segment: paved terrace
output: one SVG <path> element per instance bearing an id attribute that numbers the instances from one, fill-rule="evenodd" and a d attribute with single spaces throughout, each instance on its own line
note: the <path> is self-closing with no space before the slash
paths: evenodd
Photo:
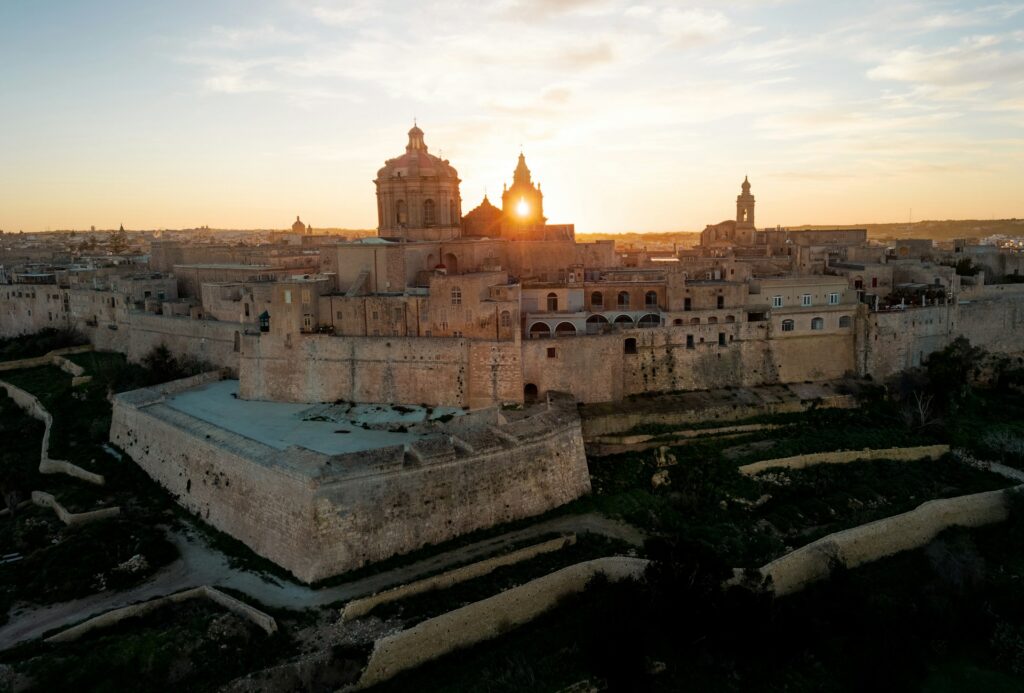
<path id="1" fill-rule="evenodd" d="M 425 433 L 367 429 L 363 425 L 398 428 L 424 422 L 428 417 L 427 411 L 420 406 L 394 407 L 390 405 L 309 404 L 243 400 L 238 398 L 238 380 L 221 380 L 168 396 L 164 405 L 223 429 L 280 450 L 296 445 L 328 455 L 335 455 L 409 443 L 422 439 Z M 464 412 L 460 409 L 436 407 L 428 415 L 432 420 L 447 414 L 459 415 Z"/>

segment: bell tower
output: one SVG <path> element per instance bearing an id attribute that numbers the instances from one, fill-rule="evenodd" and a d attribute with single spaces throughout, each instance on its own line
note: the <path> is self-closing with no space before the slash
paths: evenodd
<path id="1" fill-rule="evenodd" d="M 755 197 L 750 193 L 751 185 L 746 175 L 741 187 L 741 194 L 737 196 L 737 210 L 736 221 L 738 225 L 746 225 L 752 227 L 755 225 Z"/>

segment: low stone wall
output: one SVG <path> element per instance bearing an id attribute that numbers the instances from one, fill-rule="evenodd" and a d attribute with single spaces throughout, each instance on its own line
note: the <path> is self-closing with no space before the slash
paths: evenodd
<path id="1" fill-rule="evenodd" d="M 738 472 L 750 476 L 772 468 L 781 468 L 798 469 L 821 464 L 845 464 L 860 460 L 886 460 L 909 461 L 924 459 L 937 459 L 950 452 L 950 445 L 941 444 L 937 445 L 898 448 L 872 449 L 815 453 L 760 461 L 739 467 Z"/>
<path id="2" fill-rule="evenodd" d="M 71 526 L 84 524 L 90 522 L 118 516 L 120 512 L 120 506 L 114 506 L 81 513 L 72 513 L 59 503 L 53 495 L 42 491 L 33 491 L 31 495 L 32 502 L 37 506 L 51 508 L 65 525 Z"/>
<path id="3" fill-rule="evenodd" d="M 82 376 L 85 370 L 62 356 L 73 354 L 85 353 L 94 350 L 92 344 L 53 350 L 42 356 L 16 360 L 0 362 L 0 372 L 50 365 L 54 365 L 74 376 Z M 68 369 L 77 369 L 78 373 Z M 69 366 L 62 365 L 65 361 Z"/>
<path id="4" fill-rule="evenodd" d="M 658 407 L 643 406 L 645 402 L 632 407 L 630 402 L 610 405 L 584 406 L 582 425 L 585 440 L 591 440 L 601 436 L 618 434 L 643 424 L 656 424 L 681 427 L 713 421 L 730 422 L 766 415 L 803 412 L 814 407 L 850 409 L 859 406 L 856 396 L 843 394 L 804 398 L 792 391 L 798 386 L 765 386 L 742 391 L 751 396 L 744 400 L 726 403 L 717 401 L 723 397 L 722 392 L 688 393 L 694 400 L 707 399 L 704 403 L 697 403 L 692 406 L 675 406 L 672 396 L 665 395 Z"/>
<path id="5" fill-rule="evenodd" d="M 110 627 L 126 619 L 145 615 L 168 604 L 179 603 L 198 598 L 205 598 L 240 617 L 250 621 L 270 635 L 276 632 L 277 626 L 274 618 L 247 604 L 210 586 L 201 586 L 163 597 L 113 610 L 92 618 L 45 639 L 49 643 L 61 643 L 73 641 L 96 629 Z"/>
<path id="6" fill-rule="evenodd" d="M 563 597 L 583 591 L 594 576 L 602 574 L 612 581 L 639 578 L 648 566 L 647 559 L 623 557 L 606 557 L 575 564 L 477 602 L 425 621 L 411 628 L 377 640 L 366 668 L 354 690 L 360 690 L 389 679 L 398 673 L 462 648 L 499 636 L 510 629 L 527 623 L 553 608 Z"/>
<path id="7" fill-rule="evenodd" d="M 429 591 L 444 589 L 459 583 L 485 575 L 499 568 L 528 560 L 542 554 L 552 552 L 576 544 L 576 535 L 568 535 L 480 561 L 367 597 L 350 601 L 341 612 L 342 622 L 353 620 L 367 614 L 379 605 L 396 601 Z"/>
<path id="8" fill-rule="evenodd" d="M 670 436 L 676 439 L 685 439 L 741 433 L 755 432 L 775 429 L 780 426 L 773 424 L 742 424 L 733 426 L 699 429 L 686 429 L 658 434 L 616 435 L 597 436 L 595 442 L 603 444 L 628 446 L 639 445 L 658 439 L 666 439 Z"/>
<path id="9" fill-rule="evenodd" d="M 40 457 L 39 472 L 43 474 L 63 473 L 96 485 L 105 485 L 105 480 L 103 476 L 86 470 L 68 461 L 52 459 L 49 455 L 49 442 L 52 429 L 53 420 L 51 415 L 34 395 L 5 381 L 0 380 L 0 388 L 4 388 L 11 399 L 30 415 L 44 423 L 44 433 L 42 441 Z"/>
<path id="10" fill-rule="evenodd" d="M 762 576 L 771 578 L 771 589 L 779 596 L 799 591 L 809 584 L 828 577 L 834 565 L 839 564 L 852 568 L 900 552 L 918 548 L 931 542 L 939 533 L 953 526 L 975 527 L 1004 521 L 1008 516 L 1008 494 L 1024 487 L 1019 486 L 1014 489 L 1006 489 L 926 502 L 911 511 L 831 534 L 772 561 L 759 569 Z"/>

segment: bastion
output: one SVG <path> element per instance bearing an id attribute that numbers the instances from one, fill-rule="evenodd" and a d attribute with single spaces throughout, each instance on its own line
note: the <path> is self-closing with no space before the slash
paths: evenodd
<path id="1" fill-rule="evenodd" d="M 241 400 L 237 380 L 222 380 L 220 374 L 205 375 L 117 395 L 114 400 L 111 439 L 188 510 L 308 583 L 479 529 L 543 513 L 589 492 L 590 485 L 579 418 L 573 399 L 556 397 L 525 409 L 468 411 L 417 406 L 283 403 Z"/>

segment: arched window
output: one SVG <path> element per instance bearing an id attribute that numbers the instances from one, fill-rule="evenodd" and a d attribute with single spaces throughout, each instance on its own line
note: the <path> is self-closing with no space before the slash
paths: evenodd
<path id="1" fill-rule="evenodd" d="M 451 301 L 452 305 L 461 305 L 462 299 L 462 295 L 460 287 L 453 287 L 451 290 Z"/>
<path id="2" fill-rule="evenodd" d="M 637 354 L 637 343 L 635 338 L 627 338 L 624 342 L 624 354 Z"/>
<path id="3" fill-rule="evenodd" d="M 712 316 L 708 318 L 708 324 L 716 324 L 719 322 L 718 321 L 717 317 L 713 316 Z"/>
<path id="4" fill-rule="evenodd" d="M 603 308 L 603 295 L 600 291 L 596 291 L 591 294 L 591 308 Z"/>
<path id="5" fill-rule="evenodd" d="M 505 328 L 511 327 L 511 313 L 508 311 L 502 311 L 500 314 L 500 327 Z"/>
<path id="6" fill-rule="evenodd" d="M 682 319 L 676 318 L 678 319 L 674 319 L 673 324 L 673 325 L 678 326 L 680 326 L 684 324 Z"/>
<path id="7" fill-rule="evenodd" d="M 654 314 L 648 314 L 641 317 L 638 323 L 639 328 L 659 327 L 661 323 L 659 316 Z"/>
<path id="8" fill-rule="evenodd" d="M 634 321 L 630 316 L 626 315 L 621 315 L 616 317 L 614 321 L 615 325 L 621 328 L 632 328 L 634 325 Z"/>
<path id="9" fill-rule="evenodd" d="M 433 226 L 435 223 L 435 202 L 431 199 L 424 200 L 423 213 L 424 226 Z"/>
<path id="10" fill-rule="evenodd" d="M 690 320 L 690 324 L 693 325 L 699 325 L 700 323 L 700 319 L 699 317 L 695 317 Z"/>
<path id="11" fill-rule="evenodd" d="M 524 387 L 524 402 L 529 403 L 536 402 L 538 398 L 538 389 L 536 385 L 531 383 L 527 383 Z"/>
<path id="12" fill-rule="evenodd" d="M 819 317 L 813 317 L 811 323 L 811 329 L 817 331 L 824 330 L 824 322 L 823 318 Z"/>
<path id="13" fill-rule="evenodd" d="M 782 321 L 782 331 L 786 332 L 790 331 L 794 331 L 795 327 L 795 322 L 791 319 L 787 319 Z"/>
<path id="14" fill-rule="evenodd" d="M 607 319 L 602 315 L 596 314 L 588 317 L 586 323 L 587 334 L 598 334 L 605 331 L 609 324 Z"/>
<path id="15" fill-rule="evenodd" d="M 531 338 L 539 338 L 550 337 L 551 335 L 550 327 L 545 323 L 539 322 L 533 324 L 530 328 L 529 333 Z"/>
<path id="16" fill-rule="evenodd" d="M 725 322 L 728 323 L 734 323 L 736 318 L 732 315 L 727 315 L 725 318 Z"/>
<path id="17" fill-rule="evenodd" d="M 576 336 L 577 330 L 575 326 L 568 322 L 561 322 L 556 327 L 555 333 L 556 337 L 571 336 Z"/>
<path id="18" fill-rule="evenodd" d="M 396 204 L 396 218 L 398 226 L 405 226 L 408 222 L 406 201 L 399 199 Z"/>
<path id="19" fill-rule="evenodd" d="M 628 308 L 630 305 L 630 298 L 629 293 L 625 291 L 620 291 L 617 296 L 617 304 L 619 308 Z"/>
<path id="20" fill-rule="evenodd" d="M 547 307 L 547 311 L 552 312 L 556 312 L 558 309 L 558 297 L 554 292 L 547 294 L 546 301 Z"/>
<path id="21" fill-rule="evenodd" d="M 848 328 L 852 326 L 852 320 L 850 316 L 841 316 L 839 320 L 839 328 Z"/>
<path id="22" fill-rule="evenodd" d="M 457 210 L 455 201 L 453 199 L 449 201 L 449 226 L 456 226 L 460 223 L 460 219 Z"/>
<path id="23" fill-rule="evenodd" d="M 645 307 L 656 307 L 658 304 L 658 297 L 656 291 L 648 291 L 645 295 Z"/>

